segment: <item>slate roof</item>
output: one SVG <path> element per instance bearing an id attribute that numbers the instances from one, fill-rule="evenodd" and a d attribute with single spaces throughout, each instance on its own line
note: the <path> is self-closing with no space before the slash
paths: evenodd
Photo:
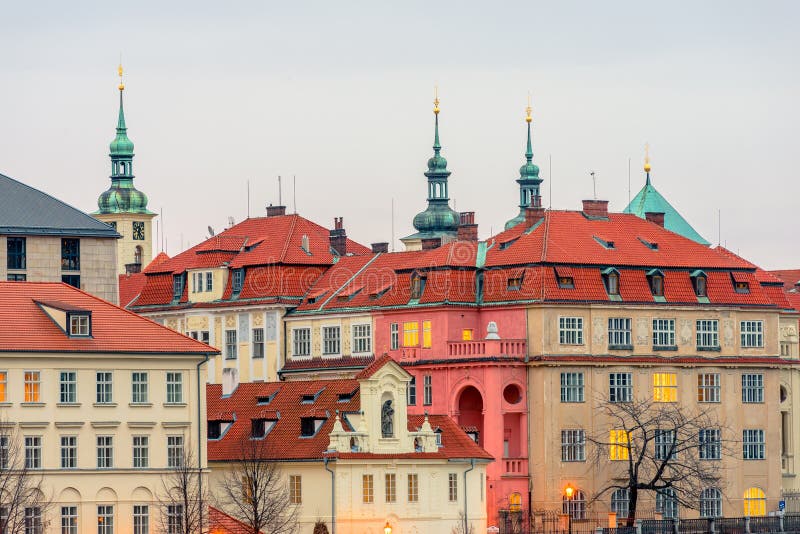
<path id="1" fill-rule="evenodd" d="M 114 228 L 67 204 L 43 192 L 4 175 L 0 174 L 0 234 L 9 235 L 54 235 L 58 236 L 119 238 L 120 236 Z"/>

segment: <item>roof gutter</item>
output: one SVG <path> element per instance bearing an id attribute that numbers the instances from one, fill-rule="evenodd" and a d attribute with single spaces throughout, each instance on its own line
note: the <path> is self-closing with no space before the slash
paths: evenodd
<path id="1" fill-rule="evenodd" d="M 475 460 L 473 457 L 470 461 L 470 468 L 464 471 L 463 475 L 464 479 L 464 517 L 463 532 L 466 533 L 470 532 L 468 528 L 468 506 L 467 483 L 467 474 L 475 468 Z"/>
<path id="2" fill-rule="evenodd" d="M 201 366 L 208 362 L 210 358 L 210 354 L 205 354 L 204 359 L 197 364 L 196 369 L 197 397 L 197 415 L 198 419 L 197 424 L 197 438 L 198 442 L 197 446 L 198 462 L 198 494 L 200 502 L 200 509 L 203 510 L 202 499 L 203 494 L 202 489 L 202 474 L 203 470 L 202 461 L 203 461 L 202 454 L 202 408 L 201 401 L 202 399 L 201 386 L 200 371 Z M 203 388 L 202 392 L 205 393 L 205 388 Z"/>
<path id="3" fill-rule="evenodd" d="M 331 523 L 332 529 L 331 534 L 336 534 L 336 525 L 335 502 L 335 471 L 328 467 L 329 459 L 328 457 L 324 457 L 323 460 L 325 470 L 331 473 Z"/>

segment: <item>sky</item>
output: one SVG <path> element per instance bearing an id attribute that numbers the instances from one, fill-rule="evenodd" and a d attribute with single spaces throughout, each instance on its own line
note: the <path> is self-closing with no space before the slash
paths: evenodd
<path id="1" fill-rule="evenodd" d="M 645 181 L 642 169 L 645 142 L 650 145 L 653 184 L 704 237 L 768 269 L 800 267 L 796 211 L 800 182 L 794 178 L 800 119 L 800 3 L 791 1 L 689 1 L 433 2 L 267 1 L 197 2 L 4 2 L 0 26 L 4 46 L 0 46 L 0 171 L 87 212 L 97 209 L 97 196 L 109 186 L 108 145 L 114 136 L 118 103 L 116 68 L 121 56 L 125 71 L 125 110 L 129 136 L 135 144 L 135 185 L 149 197 L 170 256 L 206 238 L 209 225 L 217 232 L 249 215 L 260 217 L 268 204 L 279 204 L 278 175 L 282 176 L 282 199 L 289 209 L 329 228 L 342 215 L 349 237 L 363 243 L 391 241 L 415 232 L 410 220 L 426 207 L 426 162 L 433 152 L 433 86 L 439 86 L 442 153 L 449 162 L 451 206 L 460 211 L 475 211 L 481 239 L 499 231 L 518 211 L 518 170 L 524 161 L 526 99 L 532 95 L 534 160 L 541 168 L 543 203 L 556 209 L 580 209 L 582 199 L 593 198 L 592 170 L 596 173 L 597 198 L 610 200 L 610 210 L 621 212 Z"/>

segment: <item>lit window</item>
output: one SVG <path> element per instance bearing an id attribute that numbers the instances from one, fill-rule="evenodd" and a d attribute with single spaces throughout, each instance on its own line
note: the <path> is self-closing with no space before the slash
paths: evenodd
<path id="1" fill-rule="evenodd" d="M 69 327 L 71 336 L 90 336 L 90 316 L 87 314 L 69 314 Z"/>
<path id="2" fill-rule="evenodd" d="M 471 329 L 463 329 L 462 332 L 462 340 L 465 341 L 472 341 L 473 339 L 473 330 Z"/>
<path id="3" fill-rule="evenodd" d="M 698 375 L 698 402 L 705 403 L 720 403 L 720 375 L 717 373 L 702 373 Z"/>
<path id="4" fill-rule="evenodd" d="M 653 346 L 654 350 L 660 350 L 675 348 L 675 319 L 653 319 Z"/>
<path id="5" fill-rule="evenodd" d="M 423 331 L 422 348 L 431 348 L 432 344 L 431 323 L 431 321 L 427 320 L 423 322 Z"/>
<path id="6" fill-rule="evenodd" d="M 371 352 L 371 324 L 359 324 L 357 325 L 353 325 L 353 353 L 358 354 L 367 354 Z"/>
<path id="7" fill-rule="evenodd" d="M 237 330 L 225 330 L 225 360 L 233 360 L 237 359 Z"/>
<path id="8" fill-rule="evenodd" d="M 366 475 L 362 475 L 362 503 L 374 503 L 374 492 L 373 475 L 369 474 L 364 474 Z"/>
<path id="9" fill-rule="evenodd" d="M 585 461 L 585 430 L 577 429 L 579 430 L 561 430 L 561 462 L 580 462 Z"/>
<path id="10" fill-rule="evenodd" d="M 699 433 L 699 458 L 705 460 L 719 460 L 721 457 L 721 444 L 720 429 L 701 429 Z"/>
<path id="11" fill-rule="evenodd" d="M 743 432 L 743 458 L 746 460 L 761 460 L 765 459 L 765 451 L 764 430 L 758 429 L 745 429 Z"/>
<path id="12" fill-rule="evenodd" d="M 766 515 L 766 497 L 764 491 L 756 487 L 750 487 L 744 493 L 744 516 L 757 517 Z"/>
<path id="13" fill-rule="evenodd" d="M 96 440 L 97 448 L 97 468 L 102 469 L 113 468 L 113 436 L 97 436 Z"/>
<path id="14" fill-rule="evenodd" d="M 611 511 L 616 513 L 618 518 L 627 518 L 629 513 L 629 502 L 630 498 L 628 489 L 616 489 L 611 496 Z"/>
<path id="15" fill-rule="evenodd" d="M 293 356 L 310 356 L 311 346 L 311 333 L 309 328 L 298 328 L 292 330 L 293 350 Z"/>
<path id="16" fill-rule="evenodd" d="M 418 474 L 413 473 L 408 475 L 408 502 L 419 502 L 419 489 Z"/>
<path id="17" fill-rule="evenodd" d="M 753 373 L 751 374 L 742 374 L 742 403 L 764 403 L 764 378 L 762 373 Z"/>
<path id="18" fill-rule="evenodd" d="M 323 347 L 323 355 L 338 355 L 340 352 L 340 326 L 333 326 L 331 327 L 322 327 Z"/>
<path id="19" fill-rule="evenodd" d="M 403 347 L 415 347 L 419 345 L 419 323 L 414 321 L 410 322 L 403 322 Z"/>
<path id="20" fill-rule="evenodd" d="M 609 373 L 609 398 L 610 402 L 630 402 L 633 400 L 632 381 L 632 373 Z"/>
<path id="21" fill-rule="evenodd" d="M 302 504 L 302 479 L 300 475 L 289 475 L 290 495 L 290 504 Z"/>
<path id="22" fill-rule="evenodd" d="M 706 488 L 701 492 L 700 501 L 700 515 L 702 518 L 721 517 L 722 513 L 722 495 L 719 489 L 715 488 Z"/>
<path id="23" fill-rule="evenodd" d="M 632 347 L 631 326 L 632 320 L 629 318 L 608 318 L 608 339 L 609 349 L 631 349 Z"/>
<path id="24" fill-rule="evenodd" d="M 112 372 L 98 371 L 96 374 L 96 404 L 110 404 L 113 400 L 113 385 Z"/>
<path id="25" fill-rule="evenodd" d="M 757 320 L 759 321 L 741 321 L 740 325 L 741 343 L 742 348 L 759 348 L 763 347 L 763 321 Z"/>
<path id="26" fill-rule="evenodd" d="M 133 436 L 133 468 L 145 468 L 149 467 L 149 436 Z"/>
<path id="27" fill-rule="evenodd" d="M 432 404 L 432 375 L 423 375 L 423 404 L 427 406 Z"/>
<path id="28" fill-rule="evenodd" d="M 718 335 L 719 329 L 719 320 L 696 320 L 696 334 L 697 350 L 717 350 L 720 348 Z"/>
<path id="29" fill-rule="evenodd" d="M 167 436 L 167 467 L 175 469 L 183 467 L 184 461 L 184 437 L 181 435 L 177 435 L 173 436 Z"/>
<path id="30" fill-rule="evenodd" d="M 559 343 L 563 345 L 583 345 L 583 317 L 559 317 Z"/>
<path id="31" fill-rule="evenodd" d="M 399 347 L 399 323 L 390 323 L 390 350 L 397 350 Z"/>
<path id="32" fill-rule="evenodd" d="M 76 371 L 61 371 L 59 374 L 59 402 L 66 404 L 77 403 L 77 386 Z"/>
<path id="33" fill-rule="evenodd" d="M 132 397 L 131 402 L 135 404 L 142 404 L 148 402 L 148 373 L 140 371 L 138 372 L 132 372 Z"/>
<path id="34" fill-rule="evenodd" d="M 7 371 L 0 371 L 0 402 L 7 402 Z"/>
<path id="35" fill-rule="evenodd" d="M 458 500 L 458 492 L 457 473 L 448 473 L 448 496 L 450 502 L 454 502 Z"/>
<path id="36" fill-rule="evenodd" d="M 609 459 L 613 461 L 622 460 L 628 460 L 629 456 L 629 435 L 627 431 L 623 430 L 614 429 L 609 432 Z"/>
<path id="37" fill-rule="evenodd" d="M 385 501 L 388 503 L 392 503 L 396 502 L 396 475 L 393 473 L 385 473 Z"/>
<path id="38" fill-rule="evenodd" d="M 677 402 L 677 375 L 674 373 L 653 373 L 653 397 L 655 402 Z"/>
<path id="39" fill-rule="evenodd" d="M 73 469 L 77 467 L 77 436 L 60 436 L 60 467 L 63 469 Z"/>
<path id="40" fill-rule="evenodd" d="M 40 381 L 40 371 L 24 371 L 24 402 L 28 403 L 39 402 L 41 398 L 40 393 L 41 382 Z"/>
<path id="41" fill-rule="evenodd" d="M 582 372 L 569 372 L 567 373 L 561 373 L 560 377 L 561 385 L 561 402 L 565 403 L 584 402 L 584 376 Z"/>

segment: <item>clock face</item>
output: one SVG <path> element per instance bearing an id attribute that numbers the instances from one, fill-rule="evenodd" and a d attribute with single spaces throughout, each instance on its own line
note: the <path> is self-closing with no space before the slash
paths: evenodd
<path id="1" fill-rule="evenodd" d="M 145 222 L 135 221 L 134 220 L 132 228 L 133 230 L 132 235 L 134 240 L 145 240 L 144 223 Z"/>

